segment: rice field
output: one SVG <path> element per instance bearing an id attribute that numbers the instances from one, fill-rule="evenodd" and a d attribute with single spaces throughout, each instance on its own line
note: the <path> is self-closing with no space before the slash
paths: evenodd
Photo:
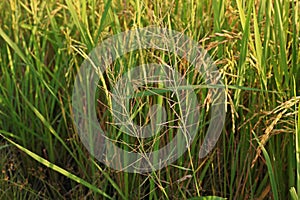
<path id="1" fill-rule="evenodd" d="M 48 0 L 2 0 L 0 6 L 0 199 L 189 199 L 193 200 L 218 199 L 289 199 L 296 200 L 300 198 L 300 57 L 300 2 L 295 0 L 187 0 L 135 0 Z M 97 158 L 103 154 L 95 151 L 93 144 L 103 144 L 103 136 L 85 143 L 79 128 L 87 124 L 87 129 L 94 126 L 89 120 L 77 122 L 74 95 L 76 79 L 81 80 L 81 70 L 93 50 L 119 34 L 151 27 L 176 31 L 207 52 L 222 84 L 207 85 L 206 78 L 184 54 L 189 52 L 189 48 L 177 51 L 160 47 L 140 48 L 138 41 L 135 49 L 128 48 L 108 64 L 102 74 L 97 73 L 96 93 L 81 113 L 94 111 L 97 125 L 122 152 L 155 152 L 166 146 L 175 138 L 173 147 L 187 149 L 166 165 L 140 173 L 136 168 L 126 168 L 113 165 L 115 154 L 102 162 Z M 220 137 L 215 137 L 216 143 L 205 156 L 199 156 L 201 148 L 216 112 L 212 111 L 214 104 L 212 91 L 224 91 L 224 120 L 211 128 L 212 132 L 220 127 Z M 131 92 L 127 102 L 129 111 L 123 118 L 115 114 L 123 109 L 113 95 L 122 77 L 126 74 L 143 82 L 139 87 L 126 88 Z M 175 81 L 171 83 L 182 83 L 180 91 L 187 89 L 192 92 L 184 95 L 167 88 L 165 79 L 176 69 L 178 77 L 184 77 L 186 82 Z M 140 139 L 135 136 L 135 129 L 127 129 L 123 127 L 127 118 L 139 127 L 147 124 L 153 135 Z M 190 144 L 181 146 L 185 138 L 179 136 L 178 131 L 187 130 L 181 124 L 192 120 L 191 128 L 196 132 Z M 185 109 L 194 106 L 193 96 L 199 104 L 196 115 L 184 115 Z M 151 71 L 147 63 L 156 63 L 168 72 L 158 70 L 160 74 Z M 124 154 L 117 155 L 126 164 L 131 164 L 132 160 Z M 135 66 L 143 66 L 142 70 L 130 75 Z M 161 156 L 155 154 L 152 159 L 157 163 L 161 163 Z M 161 129 L 152 128 L 152 122 L 159 124 Z M 124 82 L 120 89 L 127 87 L 128 83 Z M 119 54 L 118 48 L 115 54 L 107 51 L 109 55 Z M 108 43 L 107 48 L 114 49 Z M 157 39 L 156 43 L 164 42 Z"/>

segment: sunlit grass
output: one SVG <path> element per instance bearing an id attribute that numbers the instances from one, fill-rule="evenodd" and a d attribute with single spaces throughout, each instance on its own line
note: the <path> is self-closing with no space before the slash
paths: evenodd
<path id="1" fill-rule="evenodd" d="M 299 159 L 300 75 L 300 20 L 299 16 L 300 2 L 287 0 L 237 1 L 219 0 L 130 1 L 110 0 L 101 1 L 91 0 L 42 1 L 38 0 L 0 1 L 0 164 L 2 171 L 0 177 L 0 198 L 31 199 L 41 198 L 58 199 L 68 198 L 109 199 L 185 199 L 200 196 L 216 196 L 232 199 L 284 199 L 288 196 L 296 200 L 300 192 Z M 151 62 L 159 62 L 171 65 L 183 74 L 187 72 L 187 78 L 194 86 L 200 102 L 204 105 L 200 112 L 199 132 L 189 150 L 173 164 L 160 170 L 145 175 L 117 172 L 101 164 L 89 154 L 81 142 L 72 121 L 71 96 L 75 77 L 85 56 L 98 44 L 105 39 L 120 32 L 150 25 L 164 27 L 185 33 L 210 53 L 221 73 L 226 87 L 227 103 L 226 122 L 221 136 L 215 148 L 206 158 L 198 159 L 199 150 L 207 129 L 207 123 L 209 118 L 208 105 L 204 103 L 208 89 L 202 86 L 204 80 L 191 69 L 186 61 L 168 53 L 149 50 L 133 52 L 117 60 L 99 82 L 98 117 L 101 126 L 110 131 L 111 137 L 115 137 L 122 142 L 121 147 L 127 150 L 138 143 L 134 138 L 124 135 L 116 125 L 110 111 L 111 107 L 109 94 L 119 75 L 128 71 L 133 66 Z M 177 118 L 167 100 L 172 98 L 168 92 L 155 96 L 148 92 L 146 87 L 140 92 L 132 109 L 136 122 L 147 121 L 147 113 L 151 105 L 157 104 L 171 108 L 166 110 L 169 122 Z M 157 150 L 168 142 L 175 133 L 175 128 L 165 130 L 161 137 L 155 138 L 147 144 L 150 150 Z M 158 89 L 165 87 L 158 83 Z M 176 123 L 169 123 L 175 127 Z"/>

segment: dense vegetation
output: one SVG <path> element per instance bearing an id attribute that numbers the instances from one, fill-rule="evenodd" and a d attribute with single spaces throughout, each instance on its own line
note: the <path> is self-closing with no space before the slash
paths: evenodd
<path id="1" fill-rule="evenodd" d="M 134 1 L 108 0 L 101 1 L 91 0 L 5 0 L 0 3 L 0 165 L 2 170 L 0 176 L 0 199 L 72 199 L 114 199 L 183 199 L 201 196 L 216 196 L 233 199 L 297 199 L 300 194 L 300 125 L 298 108 L 300 104 L 300 2 L 292 0 L 237 0 L 233 1 L 223 0 L 153 0 Z M 92 157 L 81 143 L 72 120 L 72 109 L 71 102 L 74 79 L 86 54 L 108 37 L 120 32 L 150 25 L 163 27 L 182 32 L 197 42 L 208 51 L 218 67 L 226 86 L 227 104 L 226 122 L 216 147 L 206 158 L 198 159 L 199 150 L 206 130 L 205 124 L 201 128 L 190 149 L 173 164 L 160 170 L 144 175 L 132 173 L 117 172 L 100 163 Z M 151 61 L 162 61 L 173 66 L 177 63 L 178 71 L 184 73 L 188 64 L 176 56 L 150 50 L 134 52 L 123 57 L 123 61 L 129 66 Z M 102 126 L 115 135 L 119 129 L 111 124 L 112 120 L 104 91 L 101 96 L 97 110 Z M 165 99 L 152 95 L 138 98 L 134 110 L 140 118 L 146 117 L 150 104 L 159 103 L 166 106 Z M 118 61 L 111 66 L 105 78 L 107 84 L 112 85 L 116 77 L 128 70 Z M 154 150 L 167 143 L 166 139 L 156 140 L 151 144 Z M 206 101 L 207 89 L 196 90 L 202 102 Z M 208 104 L 201 113 L 201 117 L 204 122 L 209 120 Z M 190 83 L 195 85 L 203 83 L 197 79 Z M 131 139 L 123 137 L 123 145 Z M 175 116 L 168 113 L 171 121 Z"/>

